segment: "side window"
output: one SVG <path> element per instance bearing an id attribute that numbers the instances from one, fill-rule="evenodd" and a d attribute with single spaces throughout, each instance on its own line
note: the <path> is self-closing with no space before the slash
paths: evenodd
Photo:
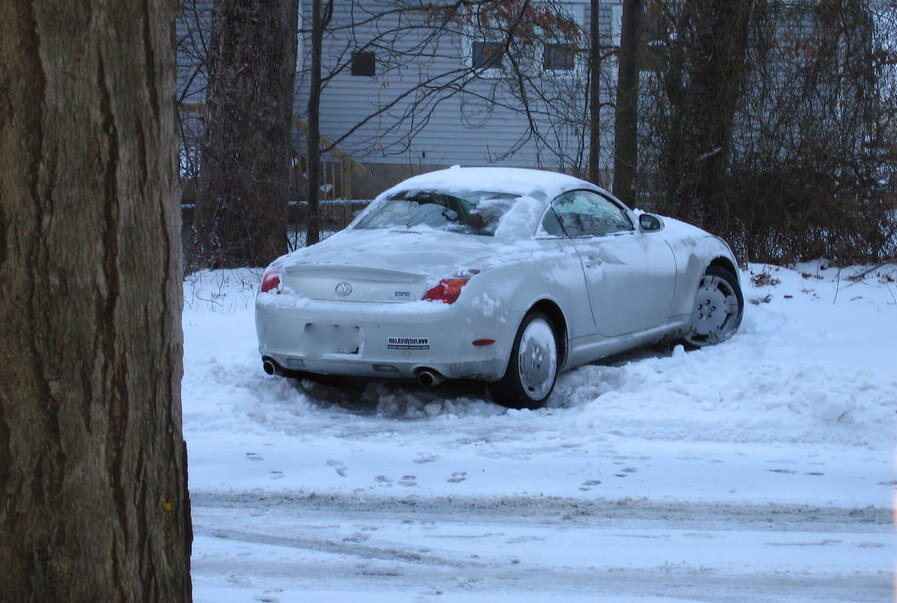
<path id="1" fill-rule="evenodd" d="M 625 210 L 603 196 L 591 191 L 570 191 L 560 196 L 553 202 L 552 206 L 559 222 L 569 237 L 579 237 L 602 236 L 614 233 L 634 230 L 631 220 Z"/>
<path id="2" fill-rule="evenodd" d="M 562 238 L 566 236 L 565 232 L 553 208 L 548 208 L 544 215 L 541 225 L 541 229 L 545 235 L 548 235 L 552 237 L 560 237 Z"/>

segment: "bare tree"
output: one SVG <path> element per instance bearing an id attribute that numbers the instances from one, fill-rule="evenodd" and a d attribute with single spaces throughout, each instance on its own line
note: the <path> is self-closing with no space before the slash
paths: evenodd
<path id="1" fill-rule="evenodd" d="M 897 157 L 886 141 L 893 138 L 897 106 L 894 10 L 872 0 L 821 0 L 810 2 L 754 0 L 746 30 L 734 27 L 705 28 L 685 2 L 652 0 L 646 4 L 653 55 L 650 70 L 642 76 L 640 139 L 641 166 L 663 166 L 659 173 L 642 175 L 643 182 L 653 182 L 654 201 L 659 210 L 696 220 L 727 238 L 742 257 L 765 261 L 794 261 L 823 256 L 839 261 L 872 261 L 894 253 L 895 222 L 892 211 L 897 189 Z M 726 48 L 744 48 L 729 57 L 735 61 L 726 68 Z M 709 88 L 699 83 L 713 79 L 729 81 Z M 717 57 L 716 72 L 709 61 L 695 61 L 701 57 Z M 734 37 L 716 42 L 711 38 Z"/>
<path id="2" fill-rule="evenodd" d="M 637 169 L 638 149 L 638 113 L 640 50 L 642 44 L 641 27 L 643 8 L 642 0 L 625 0 L 623 4 L 620 50 L 618 60 L 618 74 L 615 109 L 614 164 L 613 192 L 616 196 L 632 207 L 635 203 L 635 181 Z"/>
<path id="3" fill-rule="evenodd" d="M 321 152 L 320 117 L 320 102 L 322 87 L 322 48 L 324 31 L 329 24 L 333 13 L 333 0 L 329 0 L 326 8 L 322 6 L 321 0 L 312 0 L 311 11 L 311 52 L 310 85 L 307 107 L 307 166 L 308 171 L 306 193 L 306 198 L 308 205 L 308 221 L 306 239 L 306 245 L 312 245 L 320 241 L 319 179 Z"/>
<path id="4" fill-rule="evenodd" d="M 600 183 L 600 153 L 601 131 L 601 110 L 600 87 L 601 65 L 602 60 L 600 44 L 600 0 L 591 0 L 590 5 L 589 68 L 588 118 L 589 130 L 588 179 L 594 183 Z"/>
<path id="5" fill-rule="evenodd" d="M 195 267 L 216 268 L 266 264 L 287 250 L 287 203 L 289 190 L 291 122 L 296 56 L 296 24 L 298 16 L 298 0 L 279 0 L 274 4 L 261 0 L 216 0 L 214 23 L 209 58 L 209 82 L 206 103 L 205 138 L 194 227 L 195 239 L 192 256 Z"/>
<path id="6" fill-rule="evenodd" d="M 192 597 L 189 570 L 191 536 L 185 450 L 181 429 L 180 387 L 182 364 L 180 247 L 171 25 L 178 7 L 175 1 L 115 0 L 104 3 L 60 3 L 50 0 L 11 0 L 0 4 L 0 175 L 0 384 L 0 599 L 7 601 L 117 600 L 188 601 Z"/>
<path id="7" fill-rule="evenodd" d="M 304 4 L 305 16 L 300 34 L 307 43 L 298 76 L 302 79 L 297 105 L 307 109 L 293 120 L 304 137 L 305 157 L 297 157 L 293 194 L 309 203 L 306 244 L 319 239 L 320 224 L 317 199 L 335 190 L 314 165 L 347 156 L 343 151 L 401 156 L 443 107 L 453 102 L 462 104 L 462 119 L 487 120 L 494 114 L 513 114 L 525 120 L 518 139 L 507 147 L 490 151 L 489 161 L 504 160 L 525 148 L 536 155 L 536 164 L 585 176 L 589 152 L 589 113 L 588 89 L 576 83 L 587 78 L 589 38 L 565 2 L 532 2 L 528 0 L 459 0 L 443 3 L 407 0 L 384 3 L 366 2 L 332 3 L 323 0 Z M 321 106 L 327 116 L 325 92 L 353 67 L 353 56 L 376 55 L 376 73 L 384 75 L 375 105 L 367 112 L 360 112 L 323 136 L 320 130 Z M 194 59 L 208 43 L 208 36 L 197 35 L 204 21 L 193 0 L 189 0 L 183 16 L 182 40 L 193 47 L 182 55 L 182 87 L 193 85 L 192 92 L 202 89 L 203 69 Z M 615 51 L 599 41 L 595 46 L 600 71 L 594 79 L 594 167 L 600 166 L 599 137 L 610 129 L 601 120 L 607 118 L 609 71 L 600 59 Z M 469 47 L 495 53 L 494 62 L 484 55 L 459 64 L 459 43 Z M 183 145 L 183 165 L 188 178 L 199 164 L 190 144 Z M 181 127 L 186 132 L 192 124 L 185 120 Z M 482 118 L 466 107 L 482 111 Z"/>
<path id="8" fill-rule="evenodd" d="M 718 194 L 723 187 L 729 159 L 736 112 L 739 107 L 747 76 L 746 58 L 749 26 L 754 0 L 686 0 L 683 11 L 690 28 L 690 45 L 686 51 L 684 68 L 688 76 L 683 109 L 681 173 L 676 194 L 678 215 L 715 233 L 725 234 L 728 228 L 729 210 L 725 197 Z"/>

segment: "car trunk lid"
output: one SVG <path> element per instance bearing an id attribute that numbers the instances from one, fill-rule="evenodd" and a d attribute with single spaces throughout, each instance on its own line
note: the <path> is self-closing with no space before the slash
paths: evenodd
<path id="1" fill-rule="evenodd" d="M 435 286 L 443 279 L 461 276 L 477 271 L 495 252 L 491 237 L 464 236 L 450 233 L 377 230 L 348 230 L 337 234 L 319 244 L 296 252 L 284 266 L 283 283 L 285 287 L 302 296 L 318 300 L 381 302 L 399 302 L 419 301 L 429 289 Z"/>
<path id="2" fill-rule="evenodd" d="M 429 280 L 426 275 L 410 272 L 377 268 L 339 265 L 295 265 L 287 268 L 284 272 L 284 286 L 296 294 L 315 300 L 325 300 L 371 302 L 403 302 L 420 300 L 429 288 Z"/>

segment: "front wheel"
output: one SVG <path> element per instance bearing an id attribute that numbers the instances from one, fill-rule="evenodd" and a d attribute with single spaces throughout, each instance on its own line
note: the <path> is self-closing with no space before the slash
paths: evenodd
<path id="1" fill-rule="evenodd" d="M 741 323 L 744 307 L 743 296 L 736 276 L 729 271 L 719 266 L 709 266 L 699 284 L 692 316 L 689 333 L 685 337 L 685 342 L 694 347 L 702 347 L 722 342 L 733 335 Z"/>
<path id="2" fill-rule="evenodd" d="M 506 371 L 501 380 L 489 384 L 490 393 L 496 402 L 510 408 L 524 408 L 535 409 L 543 406 L 550 396 L 556 381 L 558 369 L 558 344 L 552 321 L 545 313 L 534 311 L 526 315 L 517 333 Z"/>

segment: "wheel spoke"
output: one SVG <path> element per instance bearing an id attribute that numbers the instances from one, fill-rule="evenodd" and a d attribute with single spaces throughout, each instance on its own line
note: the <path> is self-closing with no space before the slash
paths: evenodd
<path id="1" fill-rule="evenodd" d="M 739 309 L 739 305 L 737 297 L 733 294 L 727 296 L 725 300 L 725 307 L 728 314 L 733 315 L 737 314 Z"/>

